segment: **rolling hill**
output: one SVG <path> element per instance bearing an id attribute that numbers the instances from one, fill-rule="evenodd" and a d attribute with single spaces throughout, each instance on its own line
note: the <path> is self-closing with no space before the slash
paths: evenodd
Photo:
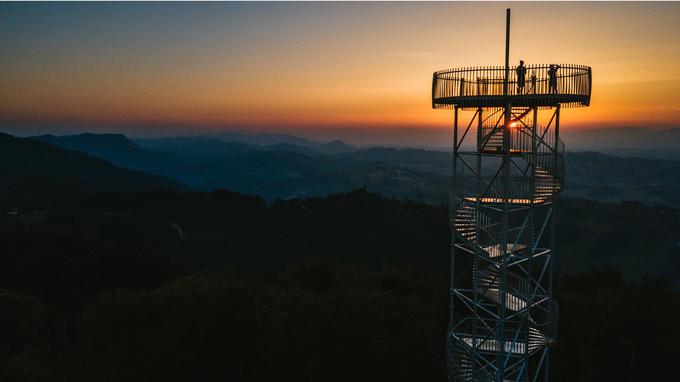
<path id="1" fill-rule="evenodd" d="M 31 139 L 18 138 L 0 132 L 0 205 L 4 207 L 26 206 L 37 207 L 48 207 L 79 196 L 103 192 L 135 192 L 165 189 L 170 190 L 182 190 L 187 188 L 179 182 L 159 176 L 121 168 L 101 159 L 80 152 L 65 149 Z"/>

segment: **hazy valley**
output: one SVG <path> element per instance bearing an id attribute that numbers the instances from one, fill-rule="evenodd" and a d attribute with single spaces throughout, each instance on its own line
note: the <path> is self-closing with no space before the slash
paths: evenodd
<path id="1" fill-rule="evenodd" d="M 66 136 L 38 136 L 32 138 L 67 149 L 80 151 L 108 161 L 118 166 L 175 179 L 193 189 L 207 191 L 218 188 L 225 188 L 248 194 L 256 194 L 268 199 L 319 196 L 365 187 L 370 191 L 396 197 L 438 203 L 447 201 L 450 181 L 451 155 L 448 151 L 374 146 L 370 147 L 353 146 L 337 140 L 323 143 L 289 135 L 230 132 L 212 136 L 191 136 L 151 139 L 131 139 L 123 135 L 105 134 L 89 134 Z M 639 148 L 636 152 L 648 153 L 644 156 L 614 156 L 593 151 L 567 152 L 567 179 L 563 197 L 584 198 L 602 201 L 638 201 L 648 205 L 680 206 L 680 159 L 655 159 L 655 150 Z M 611 146 L 603 144 L 602 151 L 611 150 Z"/>

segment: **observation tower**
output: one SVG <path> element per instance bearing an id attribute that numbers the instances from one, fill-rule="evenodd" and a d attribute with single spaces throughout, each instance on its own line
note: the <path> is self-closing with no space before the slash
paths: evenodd
<path id="1" fill-rule="evenodd" d="M 557 339 L 557 304 L 552 298 L 552 275 L 555 198 L 564 186 L 564 145 L 559 137 L 561 108 L 589 106 L 591 91 L 591 68 L 586 66 L 557 64 L 509 66 L 510 8 L 506 16 L 505 66 L 459 68 L 434 72 L 432 86 L 432 106 L 436 109 L 454 109 L 453 178 L 450 196 L 451 258 L 450 314 L 447 340 L 448 381 L 548 381 L 549 346 Z"/>

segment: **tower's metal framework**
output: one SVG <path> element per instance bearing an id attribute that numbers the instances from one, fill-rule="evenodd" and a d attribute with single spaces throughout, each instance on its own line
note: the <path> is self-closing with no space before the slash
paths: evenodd
<path id="1" fill-rule="evenodd" d="M 506 57 L 504 66 L 463 68 L 434 72 L 432 94 L 433 108 L 454 109 L 453 178 L 450 201 L 451 255 L 450 315 L 447 344 L 449 381 L 535 381 L 548 379 L 549 346 L 557 338 L 557 304 L 552 298 L 552 276 L 555 197 L 564 185 L 564 146 L 559 137 L 561 108 L 589 106 L 591 90 L 591 68 L 577 65 L 531 65 L 518 69 L 508 65 L 510 14 L 507 10 Z"/>

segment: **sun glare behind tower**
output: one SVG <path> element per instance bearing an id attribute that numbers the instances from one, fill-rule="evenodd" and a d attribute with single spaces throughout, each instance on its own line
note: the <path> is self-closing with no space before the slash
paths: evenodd
<path id="1" fill-rule="evenodd" d="M 506 21 L 505 66 L 460 68 L 434 72 L 432 86 L 432 107 L 454 109 L 453 180 L 450 196 L 451 264 L 450 314 L 447 343 L 449 381 L 548 381 L 549 345 L 557 339 L 557 304 L 552 298 L 552 274 L 555 198 L 564 185 L 564 145 L 559 136 L 561 108 L 589 106 L 592 78 L 590 66 L 556 64 L 509 66 L 510 9 Z M 473 115 L 459 129 L 460 112 Z"/>

